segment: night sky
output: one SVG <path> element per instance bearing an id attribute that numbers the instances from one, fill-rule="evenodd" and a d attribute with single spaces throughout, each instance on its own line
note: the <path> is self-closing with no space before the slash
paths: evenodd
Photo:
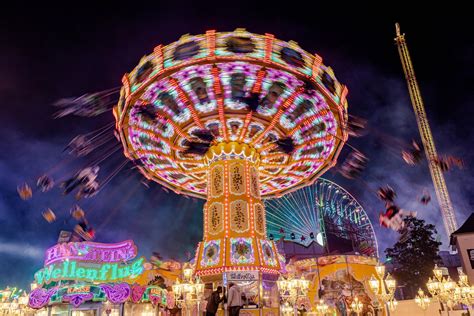
<path id="1" fill-rule="evenodd" d="M 397 20 L 405 33 L 439 153 L 462 157 L 466 163 L 464 171 L 454 170 L 445 175 L 459 224 L 466 219 L 474 205 L 474 173 L 472 168 L 474 136 L 472 91 L 473 75 L 473 40 L 468 19 L 452 9 L 432 6 L 429 10 L 407 14 L 395 2 L 379 7 L 363 6 L 345 7 L 341 4 L 322 6 L 313 0 L 311 6 L 289 2 L 284 5 L 235 2 L 220 5 L 194 1 L 192 5 L 179 1 L 171 1 L 166 5 L 156 2 L 146 4 L 129 2 L 125 5 L 115 4 L 109 7 L 75 6 L 32 8 L 23 3 L 16 8 L 2 9 L 0 16 L 0 134 L 2 140 L 0 154 L 0 287 L 15 285 L 27 288 L 35 271 L 42 267 L 44 250 L 56 242 L 59 230 L 72 229 L 74 222 L 68 219 L 69 209 L 75 202 L 72 197 L 64 197 L 57 188 L 45 194 L 36 192 L 30 201 L 21 201 L 15 187 L 25 180 L 31 184 L 46 171 L 61 180 L 88 164 L 93 157 L 76 160 L 62 153 L 64 146 L 75 136 L 101 127 L 113 121 L 112 113 L 107 113 L 91 119 L 74 117 L 52 120 L 52 103 L 59 99 L 120 86 L 122 74 L 133 69 L 143 55 L 151 53 L 156 45 L 171 43 L 185 33 L 198 34 L 210 29 L 227 32 L 241 26 L 254 33 L 271 33 L 282 40 L 295 40 L 305 50 L 318 53 L 335 71 L 337 78 L 349 88 L 349 113 L 369 120 L 368 136 L 348 141 L 367 155 L 371 162 L 359 181 L 348 181 L 332 170 L 324 175 L 350 191 L 366 209 L 376 229 L 381 253 L 396 240 L 398 234 L 378 227 L 378 214 L 384 206 L 373 193 L 379 185 L 390 184 L 397 192 L 400 207 L 418 211 L 419 217 L 436 224 L 442 241 L 447 240 L 426 162 L 416 168 L 405 165 L 395 144 L 420 139 L 394 40 L 394 24 Z M 142 176 L 127 167 L 95 197 L 78 203 L 85 209 L 92 224 L 97 230 L 97 241 L 110 242 L 134 239 L 141 255 L 149 256 L 153 250 L 166 256 L 184 260 L 187 252 L 193 253 L 197 242 L 202 238 L 202 201 L 167 193 L 154 183 L 148 189 L 140 183 Z M 119 152 L 105 162 L 101 178 L 125 160 Z M 50 206 L 59 218 L 54 224 L 48 224 L 40 214 Z M 433 200 L 427 207 L 416 202 L 424 189 L 430 190 Z"/>

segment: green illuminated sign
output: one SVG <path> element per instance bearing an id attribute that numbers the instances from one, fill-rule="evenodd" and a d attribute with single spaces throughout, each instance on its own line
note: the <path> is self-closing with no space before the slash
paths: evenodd
<path id="1" fill-rule="evenodd" d="M 93 282 L 108 282 L 123 279 L 132 279 L 138 277 L 144 270 L 143 266 L 144 258 L 141 257 L 127 264 L 117 263 L 94 264 L 71 260 L 64 261 L 60 264 L 52 264 L 36 272 L 34 276 L 38 285 L 47 284 L 53 281 L 66 280 L 81 280 Z"/>

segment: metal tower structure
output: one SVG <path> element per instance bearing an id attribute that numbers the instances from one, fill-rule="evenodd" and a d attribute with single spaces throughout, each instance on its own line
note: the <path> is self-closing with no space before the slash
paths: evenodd
<path id="1" fill-rule="evenodd" d="M 444 178 L 439 166 L 436 163 L 437 153 L 425 110 L 419 87 L 417 82 L 405 38 L 405 34 L 401 34 L 398 22 L 396 25 L 396 36 L 395 40 L 399 51 L 401 61 L 406 78 L 409 92 L 411 100 L 416 117 L 419 130 L 424 147 L 437 197 L 441 210 L 446 231 L 449 237 L 457 228 L 457 223 L 454 211 Z"/>

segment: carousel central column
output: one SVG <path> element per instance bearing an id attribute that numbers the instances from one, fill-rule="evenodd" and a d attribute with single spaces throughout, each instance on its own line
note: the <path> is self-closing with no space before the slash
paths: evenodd
<path id="1" fill-rule="evenodd" d="M 266 272 L 277 272 L 279 268 L 277 252 L 274 244 L 266 239 L 266 228 L 265 209 L 260 194 L 258 167 L 260 159 L 257 151 L 246 144 L 232 142 L 222 143 L 211 147 L 206 155 L 208 166 L 207 201 L 204 207 L 204 235 L 197 252 L 196 273 L 202 276 L 220 274 L 226 271 L 250 270 Z"/>

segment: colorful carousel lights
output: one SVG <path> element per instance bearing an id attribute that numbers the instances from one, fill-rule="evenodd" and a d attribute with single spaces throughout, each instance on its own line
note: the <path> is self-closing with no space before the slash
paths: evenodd
<path id="1" fill-rule="evenodd" d="M 114 109 L 117 131 L 124 148 L 124 155 L 134 162 L 144 176 L 179 194 L 205 199 L 203 240 L 198 247 L 194 271 L 206 281 L 213 275 L 221 275 L 228 266 L 231 272 L 243 268 L 264 273 L 281 269 L 275 244 L 267 239 L 265 209 L 262 198 L 274 198 L 311 184 L 321 175 L 336 164 L 337 158 L 347 138 L 347 88 L 337 81 L 332 70 L 323 64 L 320 56 L 307 53 L 294 42 L 281 41 L 270 34 L 260 35 L 238 29 L 233 32 L 217 32 L 213 29 L 201 35 L 187 35 L 169 45 L 158 45 L 152 54 L 145 56 L 131 73 L 124 75 L 120 100 Z"/>
<path id="2" fill-rule="evenodd" d="M 394 298 L 394 294 L 396 287 L 396 282 L 394 278 L 389 274 L 385 277 L 385 266 L 380 264 L 375 267 L 377 276 L 372 275 L 369 281 L 369 285 L 371 290 L 375 295 L 378 304 L 384 306 L 387 304 L 389 309 L 393 311 L 396 307 L 398 303 Z"/>

